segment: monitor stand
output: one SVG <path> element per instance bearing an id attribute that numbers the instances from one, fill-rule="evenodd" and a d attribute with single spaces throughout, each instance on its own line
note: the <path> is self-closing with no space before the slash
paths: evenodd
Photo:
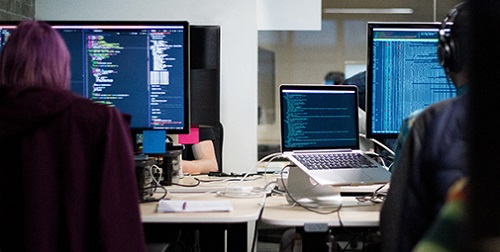
<path id="1" fill-rule="evenodd" d="M 172 144 L 176 145 L 179 144 L 178 138 L 178 134 L 168 134 L 168 133 L 167 131 L 167 136 L 170 137 L 171 141 L 172 139 Z"/>
<path id="2" fill-rule="evenodd" d="M 340 187 L 328 185 L 319 185 L 308 175 L 298 167 L 294 166 L 290 166 L 289 172 L 286 184 L 287 193 L 286 198 L 289 204 L 293 204 L 298 203 L 302 206 L 316 208 L 339 208 L 342 204 L 342 199 L 340 193 Z"/>

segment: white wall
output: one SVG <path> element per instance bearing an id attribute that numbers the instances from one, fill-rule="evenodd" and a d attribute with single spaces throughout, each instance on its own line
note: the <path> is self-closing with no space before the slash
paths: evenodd
<path id="1" fill-rule="evenodd" d="M 257 160 L 257 43 L 257 29 L 256 0 L 246 0 L 242 1 L 226 0 L 140 0 L 37 0 L 35 18 L 41 20 L 186 20 L 195 25 L 221 25 L 221 120 L 225 127 L 224 144 L 224 172 L 248 172 L 255 164 Z"/>

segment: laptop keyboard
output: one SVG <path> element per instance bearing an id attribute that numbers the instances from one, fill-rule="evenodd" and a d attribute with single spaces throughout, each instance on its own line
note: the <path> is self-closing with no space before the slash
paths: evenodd
<path id="1" fill-rule="evenodd" d="M 310 170 L 330 169 L 351 168 L 374 168 L 378 166 L 374 164 L 363 155 L 359 153 L 330 153 L 312 154 L 302 153 L 300 154 L 292 154 L 296 159 L 303 164 Z"/>

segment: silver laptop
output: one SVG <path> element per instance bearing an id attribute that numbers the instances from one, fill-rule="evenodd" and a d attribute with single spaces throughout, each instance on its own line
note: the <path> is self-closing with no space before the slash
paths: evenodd
<path id="1" fill-rule="evenodd" d="M 389 182 L 391 174 L 387 169 L 364 154 L 359 148 L 358 111 L 358 92 L 356 86 L 340 85 L 300 84 L 282 84 L 279 89 L 280 99 L 281 147 L 283 153 L 286 157 L 320 185 L 361 185 L 385 183 Z M 357 164 L 342 164 L 338 167 L 333 167 L 329 164 L 316 164 L 316 161 L 310 161 L 311 158 L 320 159 L 340 155 L 345 156 L 360 155 L 366 160 L 354 162 Z"/>

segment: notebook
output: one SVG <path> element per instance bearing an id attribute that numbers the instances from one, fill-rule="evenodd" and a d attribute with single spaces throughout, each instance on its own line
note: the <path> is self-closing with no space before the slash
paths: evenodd
<path id="1" fill-rule="evenodd" d="M 369 157 L 359 149 L 358 104 L 357 86 L 343 85 L 297 84 L 282 84 L 279 89 L 280 101 L 281 145 L 281 150 L 286 157 L 320 185 L 364 185 L 385 183 L 389 182 L 391 174 L 387 169 Z M 304 155 L 308 158 L 316 155 L 349 154 L 361 154 L 369 160 L 359 167 L 314 169 L 306 166 L 303 162 L 298 160 L 297 155 Z"/>

